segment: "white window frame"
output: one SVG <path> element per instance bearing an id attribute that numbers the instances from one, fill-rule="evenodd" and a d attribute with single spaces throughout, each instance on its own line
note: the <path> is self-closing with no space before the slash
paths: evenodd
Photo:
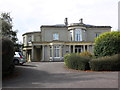
<path id="1" fill-rule="evenodd" d="M 99 36 L 101 33 L 100 32 L 96 32 L 95 35 L 95 37 L 99 37 Z"/>
<path id="2" fill-rule="evenodd" d="M 82 41 L 82 30 L 80 29 L 75 29 L 75 41 Z"/>
<path id="3" fill-rule="evenodd" d="M 28 36 L 28 43 L 31 43 L 32 41 L 32 36 L 30 36 L 32 35 Z"/>
<path id="4" fill-rule="evenodd" d="M 73 34 L 72 36 L 73 32 L 70 32 L 70 41 L 74 40 L 73 39 Z"/>
<path id="5" fill-rule="evenodd" d="M 60 47 L 58 46 L 54 46 L 54 56 L 55 58 L 59 58 L 60 56 Z"/>
<path id="6" fill-rule="evenodd" d="M 53 33 L 53 40 L 59 40 L 59 33 Z"/>

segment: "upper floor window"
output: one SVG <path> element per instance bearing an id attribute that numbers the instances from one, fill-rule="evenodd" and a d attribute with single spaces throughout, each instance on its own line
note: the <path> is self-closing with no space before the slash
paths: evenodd
<path id="1" fill-rule="evenodd" d="M 81 30 L 75 30 L 75 41 L 82 41 L 81 32 Z"/>
<path id="2" fill-rule="evenodd" d="M 25 37 L 23 37 L 23 43 L 25 43 Z"/>
<path id="3" fill-rule="evenodd" d="M 72 32 L 70 32 L 70 39 L 72 42 Z"/>
<path id="4" fill-rule="evenodd" d="M 100 34 L 100 32 L 98 32 L 96 33 L 95 34 L 97 38 Z"/>
<path id="5" fill-rule="evenodd" d="M 32 39 L 32 36 L 28 36 L 28 43 L 31 43 Z"/>
<path id="6" fill-rule="evenodd" d="M 53 40 L 59 40 L 59 34 L 58 33 L 54 33 L 53 36 Z"/>

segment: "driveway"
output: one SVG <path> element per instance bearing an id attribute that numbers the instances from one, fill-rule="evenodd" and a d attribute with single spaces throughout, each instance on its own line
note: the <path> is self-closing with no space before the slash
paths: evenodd
<path id="1" fill-rule="evenodd" d="M 31 63 L 27 63 L 22 66 L 16 66 L 15 72 L 14 75 L 10 76 L 3 80 L 3 88 L 37 88 L 118 88 L 118 72 L 87 72 L 72 70 L 66 69 L 63 62 L 29 62 Z"/>

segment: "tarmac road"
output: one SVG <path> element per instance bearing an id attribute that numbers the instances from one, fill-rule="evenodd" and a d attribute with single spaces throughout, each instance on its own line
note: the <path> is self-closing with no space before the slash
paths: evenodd
<path id="1" fill-rule="evenodd" d="M 8 78 L 3 79 L 3 85 L 2 83 L 3 88 L 118 88 L 118 72 L 87 72 L 72 70 L 66 69 L 63 62 L 29 62 L 31 63 L 27 63 L 22 66 L 16 66 L 15 72 L 12 76 L 6 77 Z"/>

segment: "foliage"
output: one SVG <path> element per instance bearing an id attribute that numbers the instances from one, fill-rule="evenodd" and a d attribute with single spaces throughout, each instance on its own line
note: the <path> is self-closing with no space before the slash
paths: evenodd
<path id="1" fill-rule="evenodd" d="M 92 56 L 92 54 L 90 52 L 86 51 L 85 52 L 81 52 L 80 55 L 81 56 L 93 57 Z"/>
<path id="2" fill-rule="evenodd" d="M 96 71 L 119 71 L 120 69 L 120 54 L 115 54 L 117 55 L 110 56 L 100 57 L 96 59 L 92 59 L 90 62 L 90 66 L 91 70 Z"/>
<path id="3" fill-rule="evenodd" d="M 64 61 L 66 66 L 69 68 L 79 70 L 77 69 L 82 70 L 88 70 L 89 68 L 89 63 L 88 63 L 90 59 L 79 55 L 79 54 L 72 53 L 70 54 L 66 54 L 64 57 Z"/>
<path id="4" fill-rule="evenodd" d="M 120 32 L 119 31 L 115 31 L 113 32 L 107 32 L 101 35 L 95 39 L 94 54 L 96 57 L 109 56 L 120 53 L 120 45 L 119 47 L 120 39 Z"/>
<path id="5" fill-rule="evenodd" d="M 14 68 L 13 58 L 14 56 L 14 45 L 12 41 L 6 38 L 2 38 L 1 40 L 0 38 L 0 41 L 3 43 L 1 44 L 0 45 L 3 45 L 1 46 L 2 48 L 2 53 L 1 51 L 2 55 L 2 73 L 3 75 L 8 74 L 12 72 L 13 72 Z"/>
<path id="6" fill-rule="evenodd" d="M 23 44 L 19 44 L 17 43 L 15 44 L 14 45 L 14 50 L 17 52 L 21 52 L 21 50 L 23 46 Z"/>
<path id="7" fill-rule="evenodd" d="M 2 32 L 0 32 L 0 33 L 2 36 L 3 37 L 4 37 L 11 39 L 15 44 L 17 40 L 17 31 L 13 31 L 12 28 L 13 27 L 12 22 L 12 18 L 10 17 L 10 13 L 2 13 L 0 16 L 0 18 L 2 22 Z"/>
<path id="8" fill-rule="evenodd" d="M 71 54 L 68 53 L 64 55 L 64 63 L 67 67 L 68 65 L 68 61 L 67 61 L 69 57 Z"/>
<path id="9" fill-rule="evenodd" d="M 13 41 L 14 45 L 15 52 L 16 51 L 20 51 L 20 48 L 23 46 L 20 44 L 15 42 L 18 40 L 17 37 L 17 30 L 15 31 L 13 31 L 12 27 L 13 27 L 12 23 L 12 19 L 10 15 L 10 13 L 3 13 L 0 15 L 0 19 L 2 22 L 2 32 L 0 32 L 0 34 L 1 36 L 9 39 Z"/>

